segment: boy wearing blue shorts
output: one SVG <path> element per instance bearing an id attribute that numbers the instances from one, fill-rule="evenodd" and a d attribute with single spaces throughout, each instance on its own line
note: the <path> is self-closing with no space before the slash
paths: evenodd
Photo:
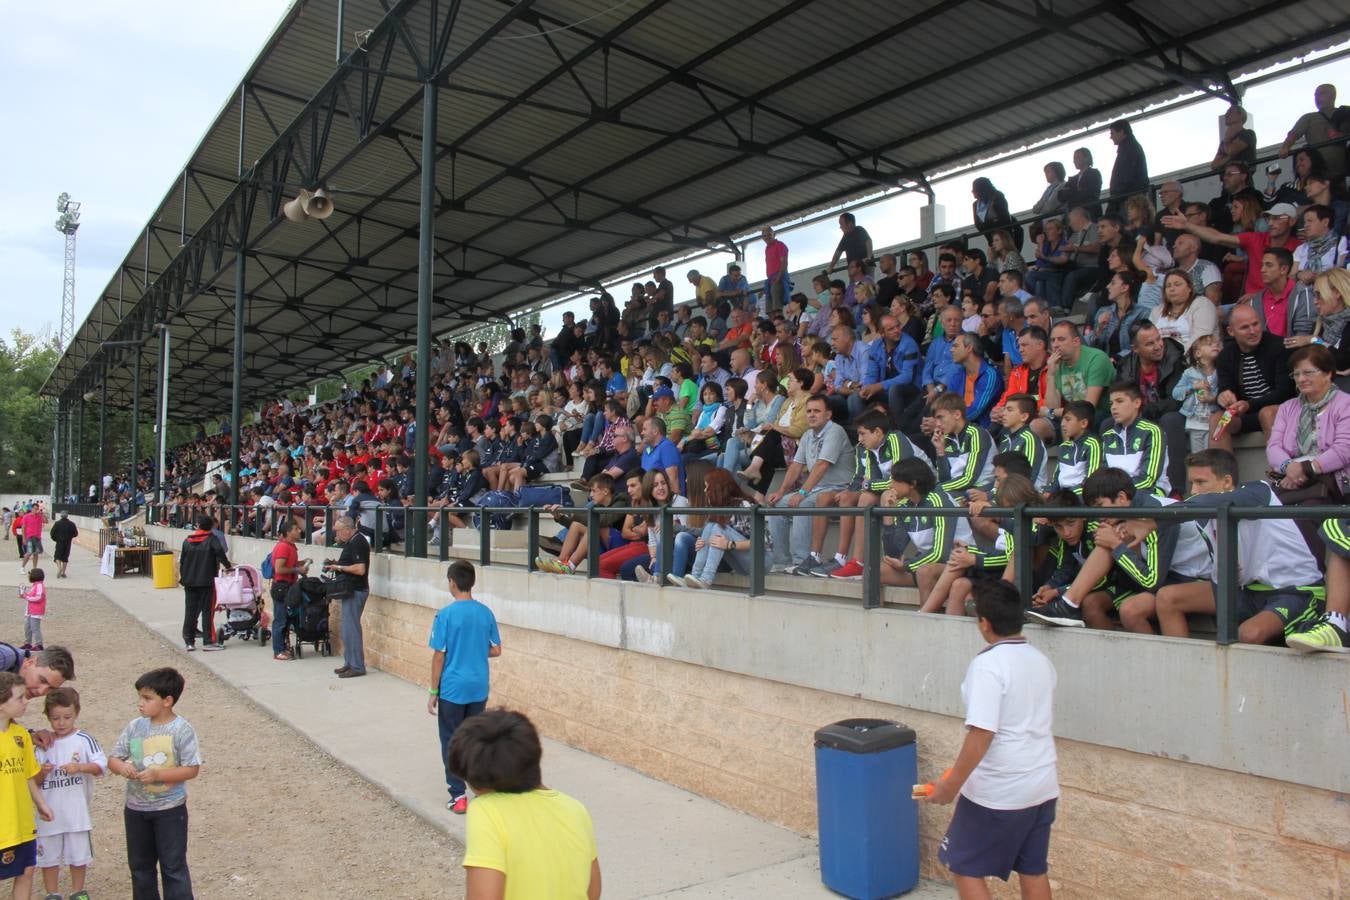
<path id="1" fill-rule="evenodd" d="M 967 708 L 965 739 L 948 775 L 937 783 L 925 802 L 957 805 L 939 849 L 939 860 L 951 870 L 959 896 L 965 900 L 991 897 L 985 878 L 992 876 L 1006 881 L 1012 871 L 1018 872 L 1022 898 L 1040 900 L 1051 896 L 1048 874 L 1048 845 L 1059 792 L 1052 726 L 1053 693 L 1057 675 L 1049 659 L 1022 637 L 1023 607 L 1017 591 L 1003 580 L 984 580 L 973 585 L 978 627 L 987 644 L 971 661 L 960 691 Z"/>
<path id="2" fill-rule="evenodd" d="M 449 566 L 447 573 L 452 602 L 439 610 L 433 622 L 429 645 L 433 652 L 428 705 L 428 712 L 438 718 L 441 760 L 445 768 L 449 796 L 448 808 L 455 814 L 466 814 L 468 801 L 465 782 L 451 770 L 448 760 L 448 749 L 455 732 L 466 719 L 484 712 L 489 692 L 489 658 L 501 656 L 501 639 L 495 618 L 491 610 L 472 596 L 476 572 L 468 561 L 457 561 Z"/>
<path id="3" fill-rule="evenodd" d="M 0 671 L 0 881 L 13 880 L 13 898 L 28 898 L 31 893 L 36 857 L 36 828 L 35 811 L 47 822 L 54 817 L 39 789 L 41 769 L 36 757 L 31 734 L 16 721 L 26 710 L 28 693 L 23 679 L 16 673 Z"/>

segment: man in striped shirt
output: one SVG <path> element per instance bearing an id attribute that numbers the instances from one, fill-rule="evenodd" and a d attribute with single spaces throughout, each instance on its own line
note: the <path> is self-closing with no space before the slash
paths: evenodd
<path id="1" fill-rule="evenodd" d="M 1293 382 L 1288 373 L 1287 351 L 1282 340 L 1264 329 L 1259 314 L 1248 304 L 1239 304 L 1233 308 L 1229 318 L 1228 331 L 1233 340 L 1224 347 L 1216 361 L 1219 411 L 1211 417 L 1211 434 L 1216 427 L 1223 411 L 1232 411 L 1231 419 L 1212 444 L 1231 451 L 1233 435 L 1260 430 L 1268 435 L 1273 424 L 1278 405 L 1294 395 Z"/>

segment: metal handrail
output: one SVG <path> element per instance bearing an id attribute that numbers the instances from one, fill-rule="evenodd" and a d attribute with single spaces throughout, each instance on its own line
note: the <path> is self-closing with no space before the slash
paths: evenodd
<path id="1" fill-rule="evenodd" d="M 863 519 L 864 545 L 863 608 L 881 607 L 882 526 L 885 520 L 907 514 L 913 507 L 654 507 L 619 507 L 571 506 L 548 509 L 539 506 L 483 507 L 470 506 L 416 507 L 398 505 L 366 508 L 361 513 L 375 512 L 374 548 L 383 546 L 385 512 L 425 513 L 427 518 L 413 516 L 413 527 L 426 527 L 431 516 L 437 517 L 440 537 L 438 555 L 441 562 L 449 561 L 449 515 L 524 515 L 526 519 L 526 571 L 534 572 L 539 549 L 538 523 L 542 514 L 564 513 L 586 523 L 589 564 L 585 577 L 594 578 L 598 573 L 596 562 L 601 554 L 599 520 L 602 515 L 633 514 L 660 516 L 662 535 L 673 535 L 675 516 L 750 516 L 751 524 L 750 544 L 761 551 L 750 555 L 750 596 L 765 594 L 764 527 L 768 518 L 783 516 L 846 516 Z M 1162 522 L 1214 519 L 1217 523 L 1217 554 L 1215 564 L 1217 642 L 1224 645 L 1238 641 L 1237 524 L 1248 520 L 1350 518 L 1350 506 L 1286 507 L 1193 506 L 1182 503 L 1153 508 L 1071 508 L 1038 506 L 986 507 L 982 517 L 1012 519 L 1014 546 L 1013 565 L 1018 592 L 1028 606 L 1033 592 L 1031 527 L 1035 519 L 1149 519 Z M 215 510 L 227 509 L 230 528 L 264 514 L 268 517 L 260 537 L 276 537 L 278 525 L 291 515 L 303 514 L 306 544 L 312 543 L 319 508 L 287 506 L 215 506 Z M 479 565 L 492 566 L 491 527 L 482 528 L 480 518 Z M 923 514 L 949 518 L 970 518 L 970 510 L 960 507 L 923 509 Z M 673 560 L 674 540 L 660 541 L 661 571 L 669 573 Z M 147 525 L 168 520 L 168 505 L 146 506 Z M 403 553 L 406 558 L 428 558 L 424 545 L 405 539 Z M 330 533 L 337 509 L 323 507 L 323 530 Z"/>

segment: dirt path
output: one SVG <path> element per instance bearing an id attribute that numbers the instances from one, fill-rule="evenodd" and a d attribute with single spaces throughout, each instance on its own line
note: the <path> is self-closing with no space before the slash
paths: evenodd
<path id="1" fill-rule="evenodd" d="M 125 724 L 136 715 L 133 681 L 143 671 L 162 665 L 176 666 L 188 680 L 179 710 L 198 731 L 204 762 L 200 776 L 189 784 L 190 835 L 189 860 L 197 898 L 310 897 L 365 898 L 384 895 L 423 898 L 463 896 L 462 849 L 450 836 L 410 812 L 196 663 L 195 658 L 175 649 L 96 592 L 66 589 L 52 578 L 44 632 L 49 643 L 63 643 L 75 653 L 82 706 L 80 725 L 109 751 Z M 124 781 L 107 775 L 95 790 L 93 816 L 96 860 L 89 873 L 88 890 L 95 900 L 130 896 L 121 813 Z M 22 636 L 21 604 L 11 598 L 0 615 L 0 637 Z M 14 585 L 19 578 L 13 544 L 0 558 L 5 584 Z M 22 722 L 31 728 L 45 724 L 41 700 L 34 700 Z M 397 746 L 398 736 L 371 736 Z M 34 896 L 45 896 L 38 875 Z M 59 890 L 70 892 L 65 872 Z M 4 587 L 4 595 L 13 598 L 13 587 Z"/>

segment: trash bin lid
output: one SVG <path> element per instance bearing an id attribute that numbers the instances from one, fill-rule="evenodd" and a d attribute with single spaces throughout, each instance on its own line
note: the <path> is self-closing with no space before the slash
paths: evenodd
<path id="1" fill-rule="evenodd" d="M 152 555 L 172 555 L 173 551 L 166 549 L 162 549 L 158 550 L 154 550 Z"/>
<path id="2" fill-rule="evenodd" d="M 916 734 L 913 729 L 892 721 L 877 719 L 848 719 L 823 727 L 815 732 L 815 746 L 829 748 L 857 754 L 875 753 L 913 744 L 916 740 Z"/>

